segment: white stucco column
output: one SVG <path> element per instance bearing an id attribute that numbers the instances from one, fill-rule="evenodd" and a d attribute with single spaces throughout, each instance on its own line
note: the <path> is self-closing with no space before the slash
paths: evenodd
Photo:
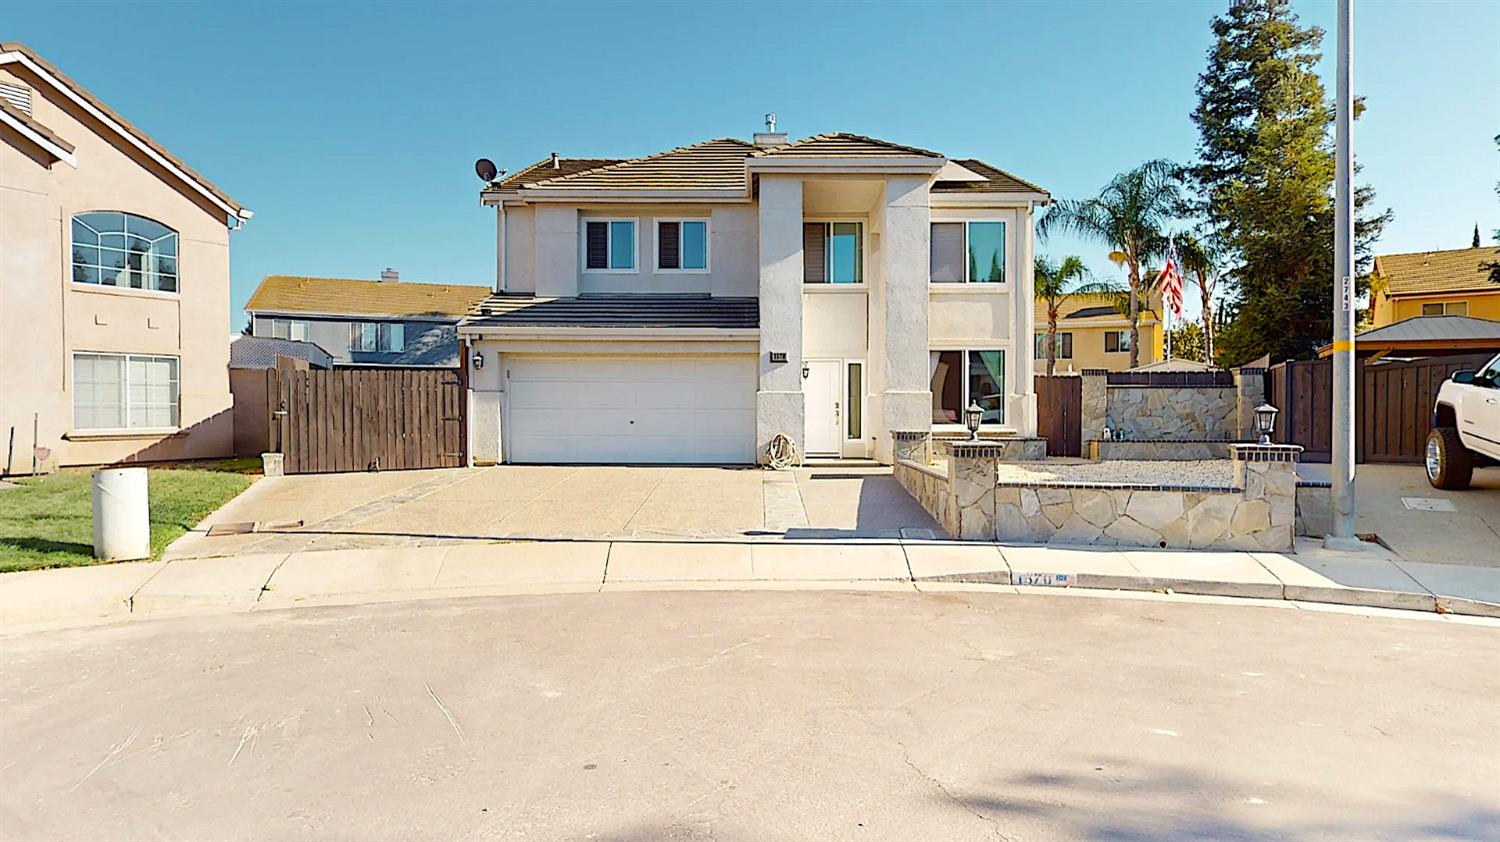
<path id="1" fill-rule="evenodd" d="M 871 341 L 880 341 L 884 351 L 882 363 L 883 385 L 880 426 L 876 436 L 876 458 L 883 463 L 893 462 L 892 430 L 926 429 L 932 424 L 928 337 L 928 285 L 930 242 L 929 183 L 927 176 L 893 176 L 885 181 L 880 257 L 881 265 L 883 336 Z"/>
<path id="2" fill-rule="evenodd" d="M 1034 379 L 1033 339 L 1035 327 L 1034 297 L 1034 209 L 1029 205 L 1021 214 L 1022 222 L 1019 240 L 1018 263 L 1013 272 L 1014 282 L 1012 319 L 1011 373 L 1007 391 L 1007 421 L 1023 436 L 1035 436 L 1037 428 L 1037 409 Z"/>
<path id="3" fill-rule="evenodd" d="M 757 460 L 766 462 L 766 449 L 774 435 L 784 434 L 794 442 L 800 452 L 804 452 L 805 410 L 801 372 L 802 365 L 803 249 L 802 245 L 803 187 L 801 177 L 761 176 L 759 188 L 759 297 L 760 344 L 757 403 Z M 786 362 L 771 362 L 771 354 L 785 354 Z"/>

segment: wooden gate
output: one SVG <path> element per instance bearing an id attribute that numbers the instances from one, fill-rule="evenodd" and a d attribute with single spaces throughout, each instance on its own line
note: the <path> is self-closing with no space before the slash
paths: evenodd
<path id="1" fill-rule="evenodd" d="M 1327 462 L 1331 460 L 1332 416 L 1331 412 L 1332 378 L 1331 360 L 1324 359 L 1281 363 L 1272 367 L 1267 374 L 1267 394 L 1269 402 L 1280 410 L 1276 418 L 1273 441 L 1300 445 L 1305 449 L 1299 459 L 1306 462 Z"/>
<path id="2" fill-rule="evenodd" d="M 1061 375 L 1047 376 L 1038 374 L 1034 379 L 1038 410 L 1038 435 L 1048 440 L 1047 451 L 1049 456 L 1081 456 L 1081 377 Z"/>
<path id="3" fill-rule="evenodd" d="M 1433 404 L 1441 384 L 1456 370 L 1478 370 L 1488 360 L 1491 354 L 1431 358 L 1409 362 L 1390 362 L 1363 366 L 1357 381 L 1360 413 L 1357 422 L 1360 460 L 1374 462 L 1418 463 L 1423 460 L 1426 439 L 1430 429 Z"/>
<path id="4" fill-rule="evenodd" d="M 1409 362 L 1399 361 L 1359 362 L 1355 369 L 1356 459 L 1363 462 L 1421 463 L 1430 424 L 1433 402 L 1443 381 L 1455 371 L 1477 369 L 1492 356 L 1488 354 L 1428 358 Z M 1274 441 L 1303 445 L 1302 461 L 1325 462 L 1331 460 L 1332 418 L 1332 360 L 1326 359 L 1281 363 L 1267 371 L 1268 402 L 1282 410 L 1277 417 Z"/>
<path id="5" fill-rule="evenodd" d="M 289 474 L 451 467 L 464 465 L 464 392 L 461 369 L 366 369 L 300 370 L 281 369 L 276 372 L 280 411 L 272 422 L 272 446 L 284 453 L 284 471 Z"/>

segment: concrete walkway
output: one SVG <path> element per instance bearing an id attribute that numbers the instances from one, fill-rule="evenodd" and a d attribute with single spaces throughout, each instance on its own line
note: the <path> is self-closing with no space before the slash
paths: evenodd
<path id="1" fill-rule="evenodd" d="M 534 541 L 415 547 L 254 554 L 12 573 L 0 576 L 0 631 L 20 631 L 164 614 L 247 611 L 302 606 L 489 595 L 671 589 L 880 589 L 921 590 L 961 587 L 1124 590 L 1316 602 L 1500 618 L 1500 569 L 1406 562 L 1379 549 L 1357 554 L 1327 552 L 1314 542 L 1299 543 L 1297 554 L 1072 549 L 916 540 L 841 540 L 833 541 Z"/>

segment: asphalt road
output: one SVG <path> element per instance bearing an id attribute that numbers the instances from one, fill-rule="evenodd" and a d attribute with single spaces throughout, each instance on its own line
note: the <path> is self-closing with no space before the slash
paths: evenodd
<path id="1" fill-rule="evenodd" d="M 1095 839 L 1500 839 L 1500 630 L 1430 618 L 1423 621 L 1263 607 L 1024 595 L 800 592 L 671 592 L 518 597 L 291 611 L 161 621 L 0 639 L 0 835 L 7 839 Z"/>

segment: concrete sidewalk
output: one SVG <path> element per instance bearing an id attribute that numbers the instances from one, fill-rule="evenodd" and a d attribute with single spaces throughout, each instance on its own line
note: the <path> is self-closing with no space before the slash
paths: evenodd
<path id="1" fill-rule="evenodd" d="M 1328 552 L 1315 542 L 1299 542 L 1297 554 L 1229 552 L 1082 549 L 919 540 L 843 540 L 833 541 L 535 541 L 423 547 L 294 552 L 120 564 L 0 574 L 0 631 L 17 631 L 93 623 L 147 615 L 260 610 L 287 607 L 468 596 L 622 590 L 682 589 L 833 588 L 932 590 L 957 585 L 1025 590 L 1036 587 L 1158 592 L 1316 602 L 1500 618 L 1500 569 L 1406 562 L 1380 549 L 1354 554 Z"/>

